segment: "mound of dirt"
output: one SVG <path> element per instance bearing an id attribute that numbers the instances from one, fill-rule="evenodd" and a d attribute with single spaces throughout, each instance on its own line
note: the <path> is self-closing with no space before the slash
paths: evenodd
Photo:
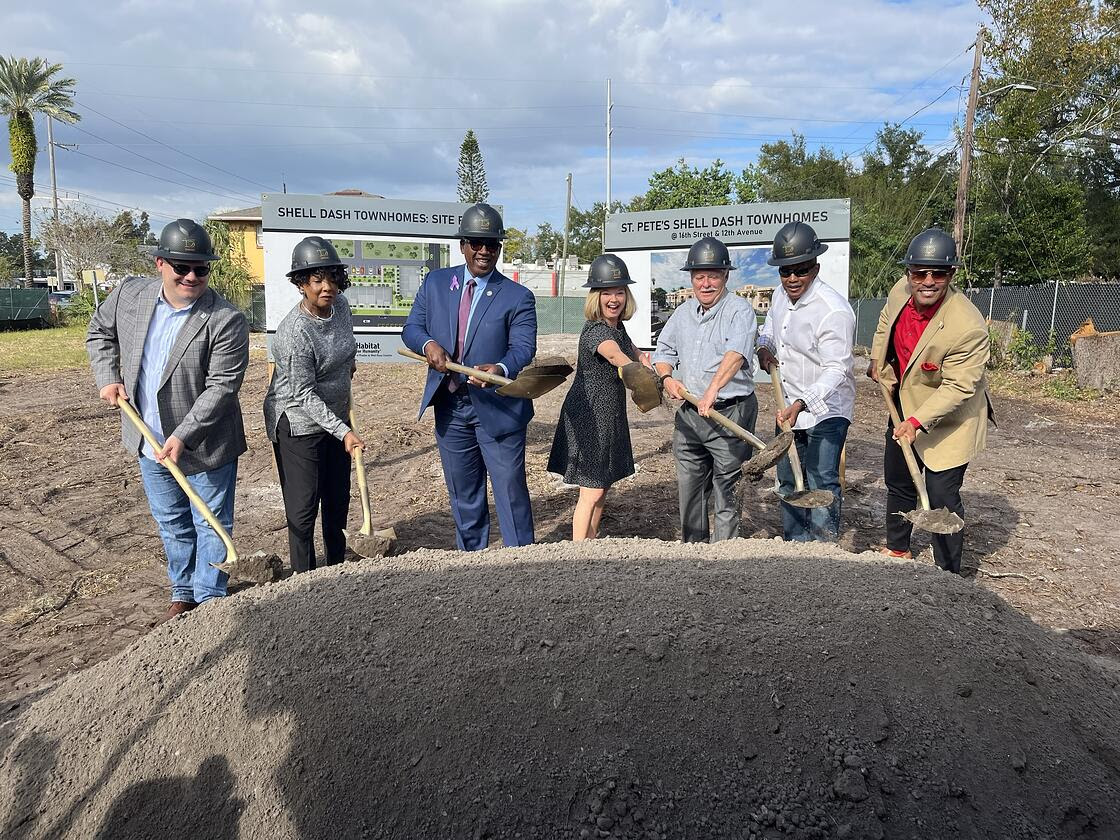
<path id="1" fill-rule="evenodd" d="M 73 676 L 0 729 L 0 836 L 7 838 L 690 838 L 1112 838 L 1120 836 L 1120 681 L 1116 674 L 1034 625 L 984 589 L 937 570 L 824 547 L 742 540 L 701 547 L 640 540 L 603 540 L 588 544 L 557 543 L 469 555 L 432 551 L 327 569 L 209 604 L 153 632 L 117 657 Z"/>

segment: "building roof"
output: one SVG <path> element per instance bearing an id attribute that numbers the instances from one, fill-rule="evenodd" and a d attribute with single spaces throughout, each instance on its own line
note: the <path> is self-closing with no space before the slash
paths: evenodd
<path id="1" fill-rule="evenodd" d="M 228 222 L 236 221 L 257 222 L 262 221 L 261 206 L 258 206 L 212 214 L 208 216 L 209 220 Z M 375 199 L 385 199 L 382 195 L 374 194 L 355 188 L 348 188 L 328 193 L 324 195 L 351 197 L 361 197 Z"/>

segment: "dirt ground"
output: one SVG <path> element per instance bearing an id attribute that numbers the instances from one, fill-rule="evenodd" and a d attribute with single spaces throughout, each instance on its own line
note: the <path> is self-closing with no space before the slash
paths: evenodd
<path id="1" fill-rule="evenodd" d="M 148 633 L 167 607 L 168 591 L 161 545 L 146 505 L 135 463 L 120 450 L 116 414 L 98 402 L 87 370 L 74 370 L 32 377 L 0 375 L 0 617 L 0 718 L 64 676 L 108 658 Z M 997 398 L 998 429 L 991 433 L 989 449 L 971 465 L 964 489 L 968 525 L 966 553 L 978 586 L 989 588 L 1043 627 L 1064 631 L 1086 652 L 1120 661 L 1120 530 L 1116 523 L 1120 462 L 1115 405 L 1068 407 L 1031 398 Z M 429 416 L 414 419 L 424 373 L 419 365 L 362 366 L 355 380 L 356 409 L 369 452 L 367 467 L 376 527 L 395 526 L 402 550 L 454 547 L 453 529 Z M 678 536 L 675 478 L 670 448 L 671 412 L 665 408 L 642 416 L 632 409 L 632 433 L 638 473 L 610 493 L 602 529 L 605 536 L 675 540 Z M 258 341 L 242 393 L 250 450 L 240 461 L 234 539 L 243 555 L 261 549 L 287 555 L 281 498 L 260 411 L 266 382 L 266 362 Z M 870 382 L 862 381 L 848 447 L 843 546 L 856 552 L 881 543 L 885 496 L 880 467 L 886 418 Z M 568 538 L 575 495 L 544 470 L 563 392 L 562 388 L 537 401 L 537 417 L 529 429 L 528 470 L 539 542 L 556 542 Z M 743 535 L 765 537 L 781 533 L 770 477 L 745 488 Z M 773 416 L 769 386 L 759 386 L 760 417 Z M 541 354 L 566 349 L 571 338 L 542 341 Z M 925 543 L 919 542 L 922 562 L 932 563 Z M 360 518 L 360 506 L 354 501 L 350 521 Z"/>

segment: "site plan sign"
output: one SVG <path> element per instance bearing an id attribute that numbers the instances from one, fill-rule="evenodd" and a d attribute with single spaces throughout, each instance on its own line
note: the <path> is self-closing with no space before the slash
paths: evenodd
<path id="1" fill-rule="evenodd" d="M 283 318 L 300 300 L 299 292 L 287 277 L 293 248 L 304 237 L 315 234 L 331 240 L 347 268 L 351 285 L 345 294 L 353 312 L 359 362 L 400 362 L 397 349 L 403 346 L 400 334 L 420 285 L 430 271 L 462 262 L 457 233 L 462 215 L 470 204 L 393 200 L 356 196 L 268 194 L 262 196 L 262 241 L 264 257 L 267 332 L 272 336 Z"/>
<path id="2" fill-rule="evenodd" d="M 765 315 L 774 289 L 780 284 L 777 269 L 767 264 L 775 234 L 786 224 L 794 220 L 810 224 L 829 248 L 819 259 L 821 270 L 818 278 L 848 296 L 849 277 L 850 203 L 848 199 L 821 200 L 752 204 L 611 214 L 606 221 L 604 249 L 624 259 L 635 285 L 631 286 L 639 309 L 625 327 L 637 346 L 653 348 L 657 331 L 675 308 L 691 298 L 690 274 L 682 270 L 689 247 L 700 238 L 713 235 L 729 247 L 734 270 L 730 273 L 728 289 L 750 300 L 760 318 Z"/>

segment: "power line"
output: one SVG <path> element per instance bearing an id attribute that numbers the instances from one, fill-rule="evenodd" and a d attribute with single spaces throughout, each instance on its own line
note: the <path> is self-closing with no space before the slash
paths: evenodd
<path id="1" fill-rule="evenodd" d="M 70 153 L 75 154 L 143 176 L 162 181 L 191 190 L 211 194 L 229 200 L 231 199 L 241 203 L 245 197 L 237 197 L 202 189 L 194 185 L 186 184 L 160 176 L 134 169 L 130 167 L 89 154 L 76 149 L 65 149 Z"/>
<path id="2" fill-rule="evenodd" d="M 713 112 L 646 106 L 631 105 L 614 102 L 614 108 L 628 108 L 634 110 L 687 114 L 693 116 L 713 116 L 746 119 L 769 120 L 824 123 L 846 125 L 852 124 L 865 125 L 879 125 L 883 121 L 853 120 L 848 120 L 782 115 L 744 114 L 722 112 Z M 932 127 L 940 127 L 943 123 L 934 123 L 915 123 L 915 125 L 922 125 Z"/>
<path id="3" fill-rule="evenodd" d="M 217 166 L 183 151 L 126 124 L 100 112 L 83 102 L 81 107 L 98 115 L 138 135 L 154 142 L 188 158 L 225 174 L 262 188 L 267 192 L 273 192 L 273 188 Z"/>
<path id="4" fill-rule="evenodd" d="M 138 152 L 128 149 L 113 141 L 107 140 L 92 132 L 77 125 L 71 125 L 70 127 L 93 138 L 160 167 L 219 189 L 226 189 L 223 185 L 212 182 L 190 173 L 149 157 Z M 246 200 L 253 201 L 257 198 L 242 194 L 238 200 Z"/>

